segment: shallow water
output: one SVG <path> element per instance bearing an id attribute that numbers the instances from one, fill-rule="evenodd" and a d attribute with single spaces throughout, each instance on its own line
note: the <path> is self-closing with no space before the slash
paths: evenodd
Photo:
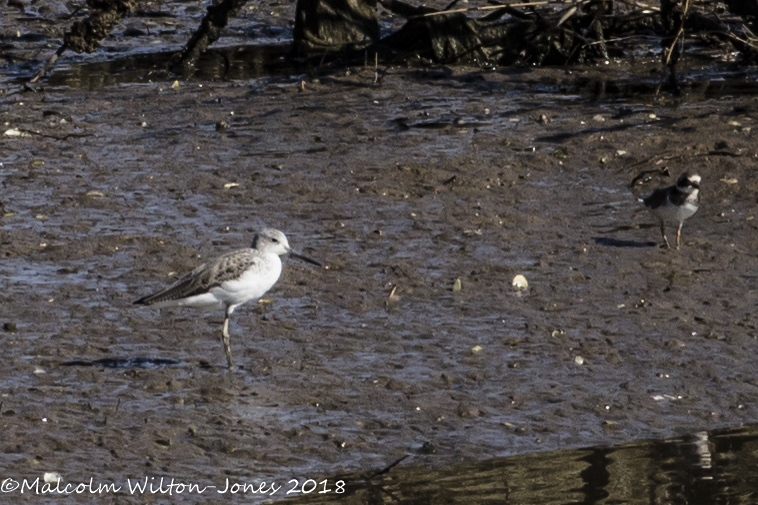
<path id="1" fill-rule="evenodd" d="M 484 504 L 489 503 L 559 504 L 570 503 L 616 503 L 637 504 L 660 503 L 677 504 L 752 503 L 755 497 L 756 481 L 754 454 L 756 443 L 755 426 L 714 432 L 699 432 L 683 438 L 661 441 L 644 441 L 616 446 L 532 454 L 460 465 L 441 471 L 415 467 L 396 467 L 370 472 L 332 477 L 312 490 L 313 484 L 299 483 L 288 488 L 296 497 L 290 503 L 427 503 L 431 502 Z M 344 488 L 337 487 L 340 482 L 344 483 Z"/>

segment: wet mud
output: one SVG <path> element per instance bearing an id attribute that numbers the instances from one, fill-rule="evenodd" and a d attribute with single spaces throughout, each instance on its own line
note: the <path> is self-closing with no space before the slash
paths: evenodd
<path id="1" fill-rule="evenodd" d="M 387 69 L 377 85 L 373 68 L 358 67 L 319 77 L 302 74 L 252 79 L 120 82 L 82 88 L 54 75 L 34 93 L 8 93 L 0 101 L 1 137 L 0 298 L 4 343 L 1 402 L 3 470 L 11 477 L 32 479 L 56 471 L 68 482 L 115 482 L 152 477 L 223 487 L 226 482 L 287 482 L 384 467 L 407 455 L 400 465 L 443 469 L 497 457 L 669 437 L 755 422 L 756 291 L 757 210 L 754 77 L 745 76 L 741 95 L 729 95 L 720 81 L 693 81 L 687 97 L 608 93 L 605 84 L 619 75 L 603 68 L 483 71 L 469 68 Z M 229 326 L 237 370 L 227 375 L 220 335 L 223 313 L 133 308 L 130 302 L 165 285 L 206 258 L 250 244 L 254 231 L 264 226 L 282 228 L 294 248 L 329 265 L 327 270 L 287 260 L 281 280 L 262 302 L 238 308 Z M 674 177 L 689 169 L 703 176 L 701 210 L 684 225 L 681 251 L 661 250 L 657 224 L 630 192 L 628 184 L 640 170 L 666 166 Z M 516 291 L 510 283 L 517 273 L 529 280 L 528 291 Z M 117 500 L 139 503 L 148 498 L 123 493 Z"/>

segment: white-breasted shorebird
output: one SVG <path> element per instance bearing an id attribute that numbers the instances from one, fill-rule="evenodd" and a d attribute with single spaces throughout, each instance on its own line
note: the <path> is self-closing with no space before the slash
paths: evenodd
<path id="1" fill-rule="evenodd" d="M 159 307 L 179 306 L 212 307 L 224 308 L 225 314 L 222 332 L 222 337 L 229 370 L 233 368 L 228 328 L 230 316 L 236 308 L 245 303 L 262 297 L 279 279 L 282 269 L 280 256 L 288 254 L 315 265 L 322 266 L 319 262 L 293 252 L 286 237 L 281 231 L 274 229 L 264 229 L 255 236 L 250 248 L 235 250 L 218 257 L 199 266 L 177 280 L 174 284 L 163 290 L 136 300 L 134 305 L 153 305 Z"/>
<path id="2" fill-rule="evenodd" d="M 671 249 L 665 233 L 665 222 L 678 223 L 676 242 L 677 249 L 679 249 L 682 226 L 684 222 L 695 214 L 699 208 L 701 176 L 695 174 L 685 173 L 680 176 L 675 185 L 655 190 L 652 194 L 641 200 L 648 209 L 659 219 L 661 232 L 666 248 Z"/>

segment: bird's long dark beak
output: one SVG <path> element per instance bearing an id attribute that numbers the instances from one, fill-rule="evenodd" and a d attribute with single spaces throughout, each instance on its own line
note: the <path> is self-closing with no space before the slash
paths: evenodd
<path id="1" fill-rule="evenodd" d="M 289 254 L 294 257 L 311 264 L 321 267 L 323 267 L 323 264 L 317 261 L 302 255 L 294 252 L 290 250 Z"/>

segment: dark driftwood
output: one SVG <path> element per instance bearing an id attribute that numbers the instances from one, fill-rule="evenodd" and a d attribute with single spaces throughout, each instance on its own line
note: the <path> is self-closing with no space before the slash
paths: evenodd
<path id="1" fill-rule="evenodd" d="M 31 83 L 35 82 L 52 67 L 56 60 L 68 49 L 78 53 L 86 52 L 91 53 L 99 46 L 99 42 L 109 34 L 113 29 L 137 4 L 137 0 L 87 0 L 87 5 L 94 10 L 93 14 L 81 21 L 74 22 L 69 31 L 65 33 L 63 43 L 56 52 L 42 67 L 30 81 Z"/>
<path id="2" fill-rule="evenodd" d="M 758 41 L 752 33 L 758 33 L 758 0 L 725 0 L 734 16 L 723 15 L 716 5 L 694 4 L 694 0 L 661 0 L 660 9 L 645 4 L 646 0 L 579 0 L 556 11 L 555 5 L 542 1 L 502 4 L 492 0 L 488 6 L 461 8 L 448 12 L 439 12 L 427 7 L 412 5 L 401 0 L 379 0 L 384 8 L 408 19 L 406 24 L 397 31 L 380 40 L 375 0 L 297 0 L 293 50 L 293 56 L 321 59 L 326 55 L 346 61 L 369 52 L 387 61 L 424 58 L 437 63 L 463 63 L 483 65 L 531 65 L 579 63 L 595 59 L 625 56 L 628 41 L 652 35 L 662 40 L 662 64 L 668 69 L 671 83 L 676 86 L 676 68 L 681 58 L 684 38 L 698 34 L 703 41 L 715 41 L 740 51 L 745 61 L 758 61 Z M 64 43 L 42 69 L 34 81 L 67 49 L 79 52 L 92 52 L 117 24 L 139 4 L 140 0 L 86 0 L 93 13 L 88 18 L 74 23 L 64 37 Z M 247 0 L 220 0 L 210 6 L 199 27 L 184 47 L 173 59 L 170 66 L 175 71 L 190 72 L 201 53 L 218 38 L 230 19 L 239 12 Z M 447 8 L 456 6 L 454 0 Z M 475 17 L 480 11 L 487 14 Z"/>
<path id="3" fill-rule="evenodd" d="M 181 51 L 174 57 L 169 65 L 172 71 L 188 75 L 196 63 L 198 56 L 219 38 L 222 30 L 228 23 L 229 19 L 235 17 L 248 0 L 222 0 L 207 7 L 207 13 L 203 18 L 199 27 Z"/>
<path id="4" fill-rule="evenodd" d="M 298 0 L 296 9 L 293 53 L 298 56 L 306 56 L 310 54 L 361 49 L 380 40 L 380 31 L 376 8 L 376 0 Z"/>
<path id="5" fill-rule="evenodd" d="M 611 2 L 597 1 L 579 3 L 562 11 L 546 10 L 522 10 L 505 5 L 478 19 L 471 18 L 460 12 L 430 16 L 425 8 L 417 8 L 405 4 L 400 0 L 385 0 L 381 5 L 397 14 L 407 17 L 409 21 L 401 29 L 382 40 L 380 44 L 400 54 L 411 53 L 442 63 L 461 62 L 486 65 L 531 65 L 579 63 L 593 59 L 622 55 L 622 49 L 607 40 L 631 36 L 641 29 L 650 32 L 663 33 L 658 16 L 652 13 L 644 14 L 634 11 L 614 14 Z"/>
<path id="6" fill-rule="evenodd" d="M 75 22 L 64 37 L 64 47 L 79 53 L 85 52 L 90 53 L 99 47 L 99 42 L 109 34 L 113 29 L 129 12 L 135 8 L 138 2 L 137 0 L 87 0 L 88 6 L 94 10 L 93 14 L 84 20 Z"/>

